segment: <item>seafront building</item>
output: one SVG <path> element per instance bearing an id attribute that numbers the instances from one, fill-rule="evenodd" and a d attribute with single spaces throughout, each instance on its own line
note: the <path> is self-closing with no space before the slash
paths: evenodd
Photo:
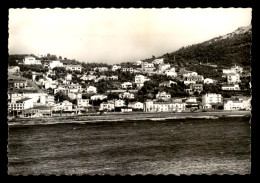
<path id="1" fill-rule="evenodd" d="M 89 99 L 77 99 L 77 106 L 80 107 L 89 107 L 90 106 L 89 101 Z"/>
<path id="2" fill-rule="evenodd" d="M 185 110 L 185 106 L 186 104 L 182 102 L 156 102 L 152 100 L 147 100 L 144 104 L 144 112 L 181 112 Z"/>
<path id="3" fill-rule="evenodd" d="M 102 110 L 106 110 L 111 111 L 115 109 L 115 105 L 114 102 L 108 101 L 110 102 L 104 102 L 100 104 L 100 106 L 99 110 L 104 111 Z"/>
<path id="4" fill-rule="evenodd" d="M 213 105 L 222 104 L 223 102 L 223 98 L 221 94 L 212 93 L 208 93 L 202 96 L 202 104 L 204 109 L 207 109 L 212 108 Z"/>
<path id="5" fill-rule="evenodd" d="M 31 98 L 26 98 L 28 97 L 21 99 L 8 103 L 8 111 L 14 111 L 18 112 L 26 110 L 24 109 L 29 109 L 33 107 L 33 99 Z"/>

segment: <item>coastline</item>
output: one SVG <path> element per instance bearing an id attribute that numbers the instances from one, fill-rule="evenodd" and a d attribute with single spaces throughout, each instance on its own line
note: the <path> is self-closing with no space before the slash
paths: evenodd
<path id="1" fill-rule="evenodd" d="M 43 125 L 54 124 L 77 123 L 89 123 L 106 122 L 129 121 L 149 120 L 154 121 L 174 119 L 214 119 L 232 117 L 251 117 L 251 111 L 212 111 L 210 112 L 181 112 L 177 113 L 165 112 L 142 112 L 120 113 L 105 113 L 101 115 L 100 114 L 92 115 L 65 116 L 50 117 L 32 118 L 15 118 L 9 121 L 8 122 L 8 126 L 25 125 Z"/>

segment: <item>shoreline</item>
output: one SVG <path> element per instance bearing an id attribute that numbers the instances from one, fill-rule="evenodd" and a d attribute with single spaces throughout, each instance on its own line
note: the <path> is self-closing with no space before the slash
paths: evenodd
<path id="1" fill-rule="evenodd" d="M 251 111 L 212 111 L 210 112 L 181 112 L 177 113 L 167 112 L 134 112 L 128 113 L 105 113 L 101 115 L 98 114 L 94 115 L 89 115 L 67 116 L 46 117 L 36 118 L 16 118 L 8 121 L 8 126 L 27 125 L 45 125 L 54 124 L 83 123 L 81 124 L 89 123 L 106 122 L 129 121 L 149 120 L 154 121 L 164 120 L 177 119 L 214 119 L 232 117 L 251 117 Z"/>

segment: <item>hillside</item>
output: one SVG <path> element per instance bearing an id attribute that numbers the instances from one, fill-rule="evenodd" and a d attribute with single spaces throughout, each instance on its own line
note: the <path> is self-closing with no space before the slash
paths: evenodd
<path id="1" fill-rule="evenodd" d="M 252 29 L 251 25 L 246 27 L 241 27 L 231 33 L 221 36 L 212 39 L 201 43 L 185 47 L 182 48 L 172 53 L 167 53 L 159 58 L 165 58 L 165 61 L 174 64 L 183 65 L 187 65 L 187 63 L 207 63 L 216 64 L 223 67 L 229 67 L 235 64 L 240 65 L 247 68 L 250 68 L 251 61 L 250 58 L 252 33 Z M 175 64 L 174 61 L 174 55 L 175 57 Z"/>

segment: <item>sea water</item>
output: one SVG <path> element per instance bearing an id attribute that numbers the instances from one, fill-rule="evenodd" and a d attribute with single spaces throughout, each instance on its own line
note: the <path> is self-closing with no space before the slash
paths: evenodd
<path id="1" fill-rule="evenodd" d="M 232 118 L 206 119 L 175 119 L 134 121 L 117 121 L 93 123 L 50 124 L 46 125 L 17 125 L 9 127 L 8 144 L 8 174 L 13 175 L 38 175 L 42 174 L 47 175 L 73 175 L 71 174 L 81 175 L 85 174 L 90 175 L 98 174 L 101 175 L 108 174 L 113 175 L 117 174 L 124 175 L 128 174 L 132 175 L 139 174 L 172 174 L 177 175 L 184 174 L 188 175 L 193 174 L 250 174 L 251 170 L 251 152 L 250 145 L 251 143 L 250 118 L 234 117 Z"/>

